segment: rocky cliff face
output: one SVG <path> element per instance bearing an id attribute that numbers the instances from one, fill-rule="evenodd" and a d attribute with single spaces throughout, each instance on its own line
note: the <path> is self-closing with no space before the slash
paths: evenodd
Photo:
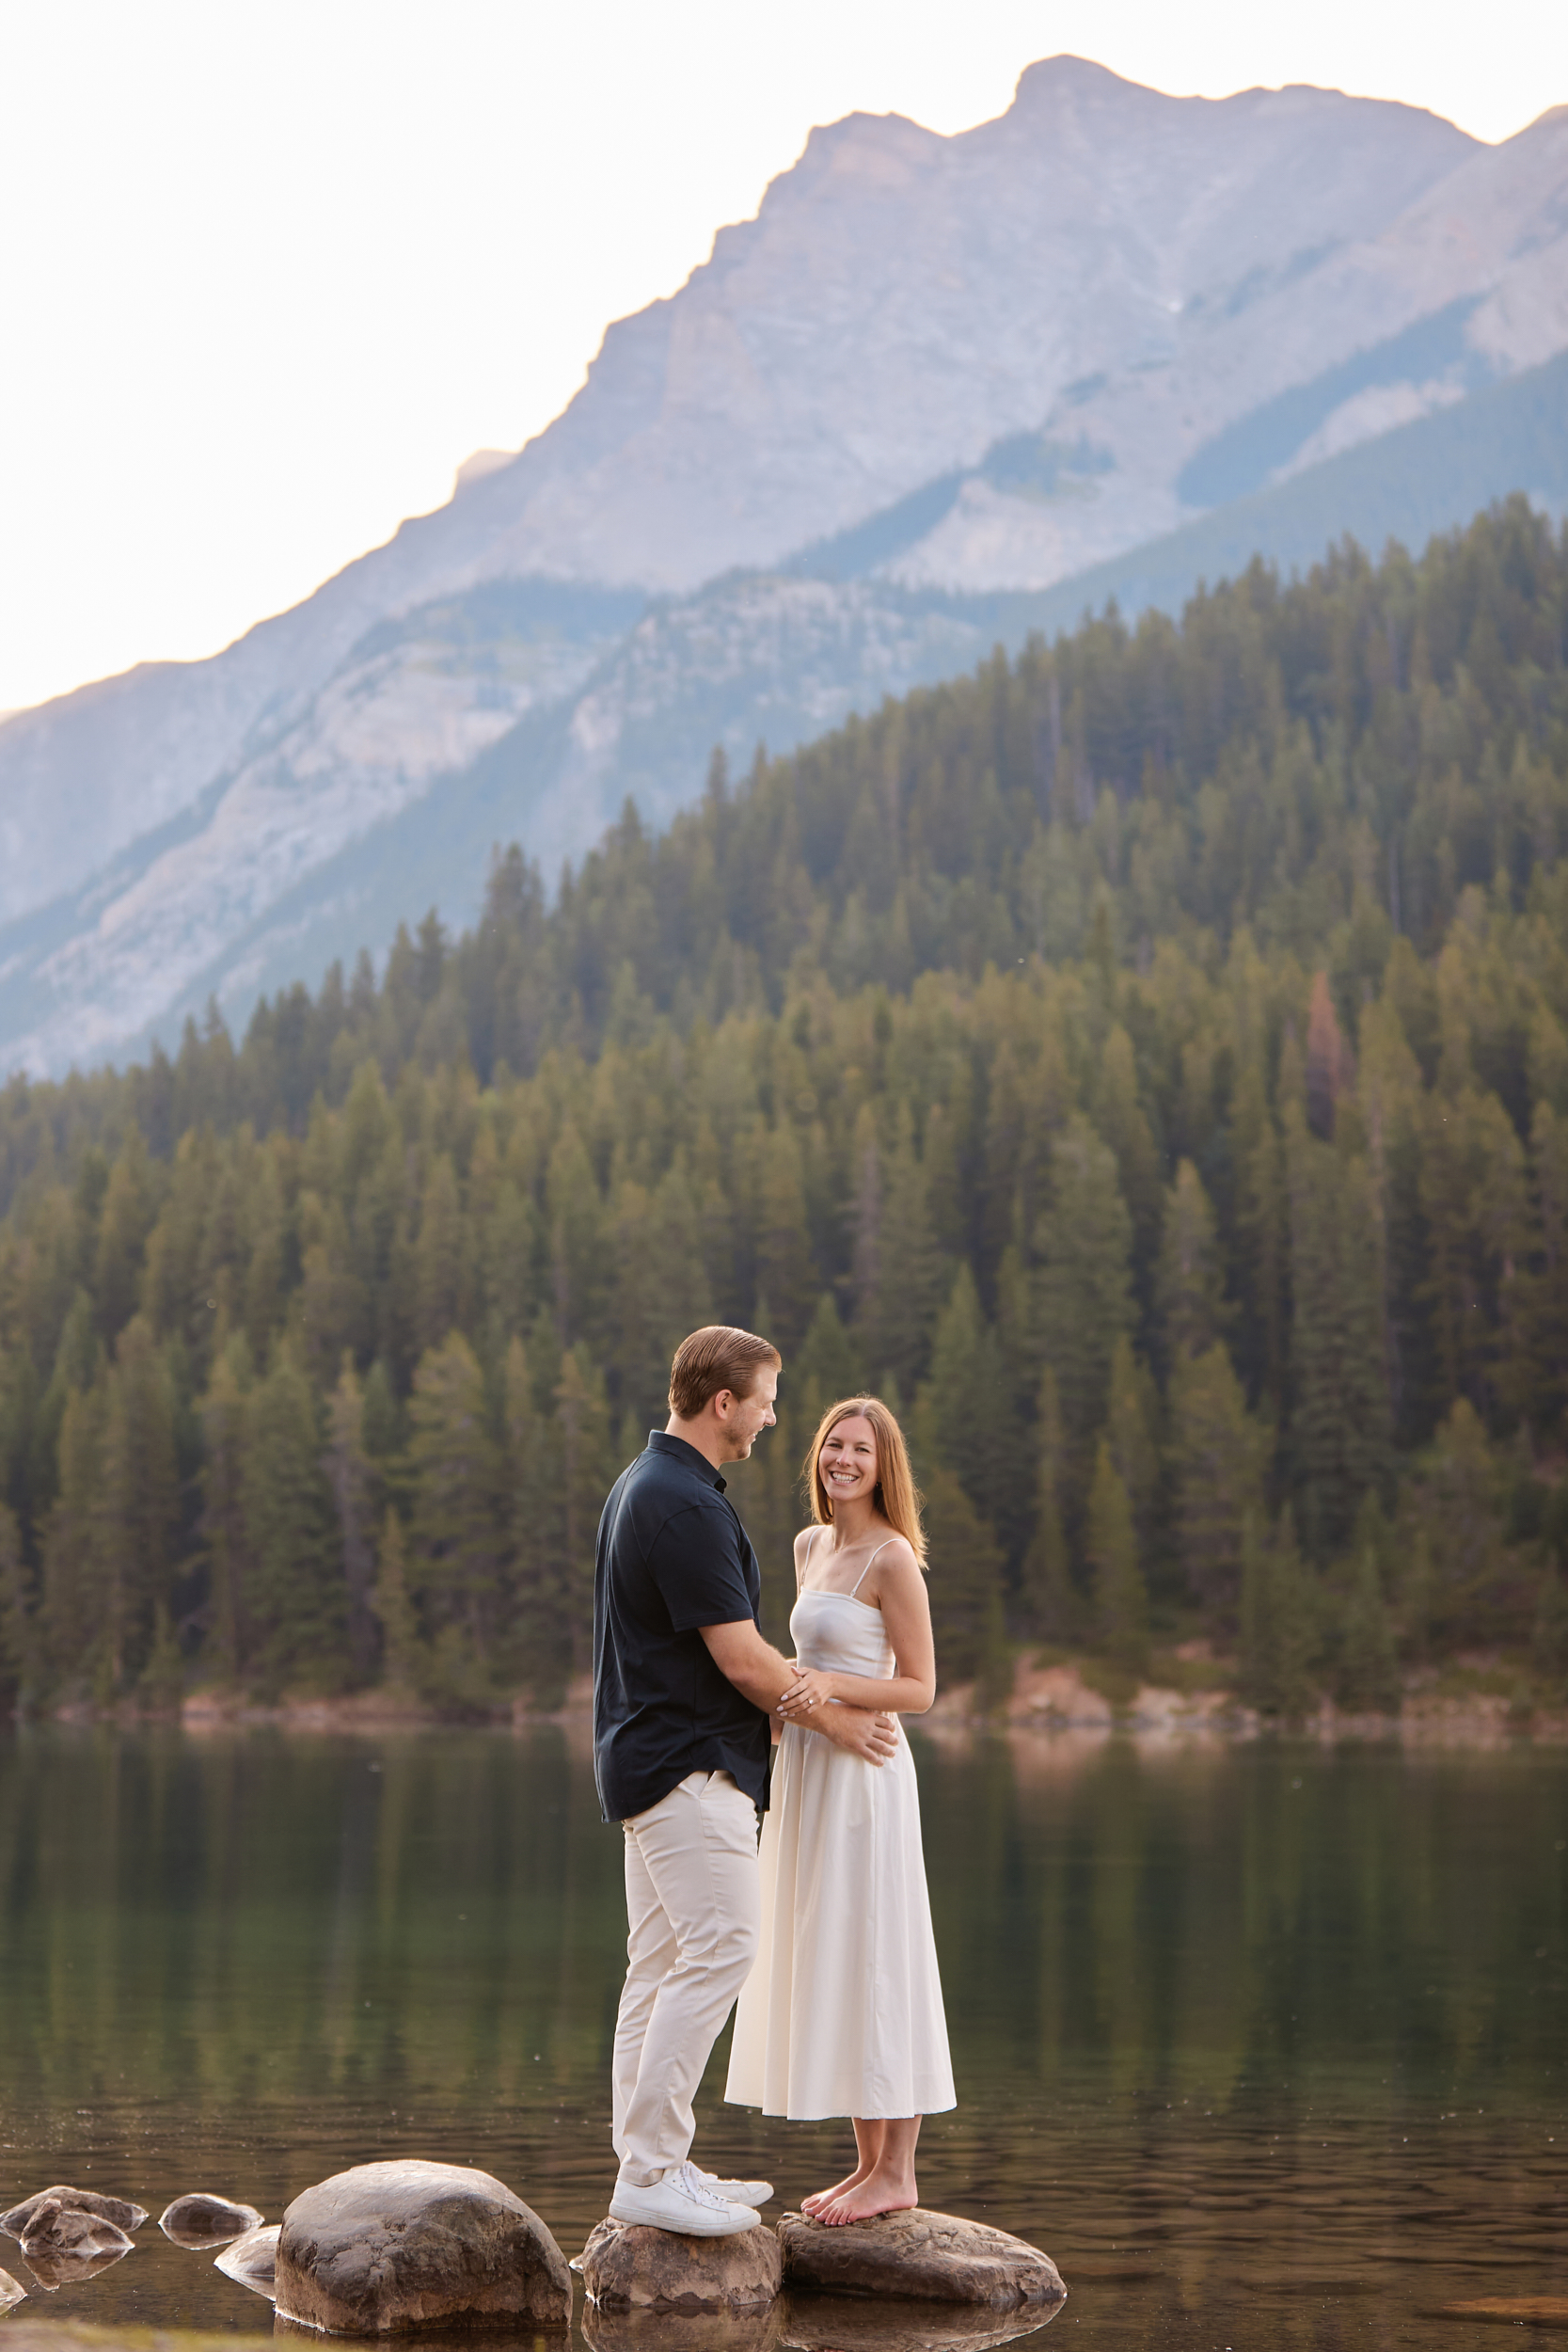
<path id="1" fill-rule="evenodd" d="M 995 591 L 1048 592 L 1216 510 L 1310 487 L 1372 437 L 1413 430 L 1568 346 L 1568 109 L 1493 151 L 1419 111 L 1301 87 L 1212 102 L 1164 98 L 1076 59 L 1031 67 L 1006 116 L 949 140 L 895 118 L 854 117 L 821 132 L 677 295 L 611 327 L 578 399 L 514 460 L 467 468 L 451 501 L 208 663 L 148 666 L 8 721 L 0 743 L 0 1061 L 55 1068 L 154 1032 L 214 988 L 239 1015 L 257 988 L 384 936 L 428 883 L 460 917 L 482 882 L 483 834 L 557 856 L 579 850 L 628 787 L 655 818 L 699 788 L 707 740 L 785 745 L 870 699 L 962 665 L 1030 616 Z M 435 837 L 464 853 L 413 858 L 406 844 Z M 1504 447 L 1486 480 L 1513 487 Z M 1358 518 L 1324 508 L 1324 535 Z"/>

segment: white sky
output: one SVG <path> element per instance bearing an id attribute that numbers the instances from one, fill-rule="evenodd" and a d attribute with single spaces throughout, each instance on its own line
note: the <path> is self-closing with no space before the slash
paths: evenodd
<path id="1" fill-rule="evenodd" d="M 768 180 L 795 160 L 810 127 L 852 110 L 898 111 L 946 133 L 1003 111 L 1024 64 L 1067 50 L 1175 93 L 1310 81 L 1433 108 L 1487 141 L 1506 137 L 1568 93 L 1567 0 L 0 0 L 0 710 L 30 703 L 141 659 L 208 654 L 447 496 L 456 464 L 476 446 L 516 447 L 566 405 L 610 320 L 674 289 L 706 256 L 717 226 L 752 215 Z"/>

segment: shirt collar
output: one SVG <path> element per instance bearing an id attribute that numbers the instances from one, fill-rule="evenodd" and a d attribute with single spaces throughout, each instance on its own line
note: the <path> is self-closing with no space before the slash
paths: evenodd
<path id="1" fill-rule="evenodd" d="M 714 1486 L 721 1494 L 726 1491 L 726 1480 L 701 1452 L 687 1441 L 667 1431 L 649 1432 L 647 1451 L 668 1454 L 683 1462 Z"/>

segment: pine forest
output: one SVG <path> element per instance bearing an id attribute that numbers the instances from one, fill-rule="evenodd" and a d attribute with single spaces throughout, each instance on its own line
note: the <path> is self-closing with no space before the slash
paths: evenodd
<path id="1" fill-rule="evenodd" d="M 1085 1658 L 1109 1692 L 1155 1672 L 1224 1675 L 1263 1716 L 1397 1708 L 1402 1689 L 1482 1654 L 1526 1704 L 1568 1687 L 1568 541 L 1518 500 L 1415 557 L 1341 548 L 1300 581 L 1258 566 L 1169 618 L 1102 615 L 732 779 L 716 757 L 699 805 L 652 839 L 630 806 L 578 871 L 545 879 L 514 848 L 495 857 L 482 921 L 454 940 L 432 914 L 373 963 L 261 1004 L 238 1042 L 216 1013 L 132 1067 L 0 1091 L 0 1695 L 16 1708 L 166 1708 L 197 1685 L 269 1698 L 392 1686 L 450 1715 L 554 1703 L 587 1662 L 595 1522 L 610 1482 L 663 1415 L 673 1345 L 709 1319 L 760 1328 L 784 1354 L 778 1422 L 731 1485 L 763 1562 L 766 1630 L 784 1637 L 801 1453 L 824 1402 L 872 1386 L 906 1421 L 926 1498 L 941 1679 L 997 1694 L 1020 1644 Z"/>

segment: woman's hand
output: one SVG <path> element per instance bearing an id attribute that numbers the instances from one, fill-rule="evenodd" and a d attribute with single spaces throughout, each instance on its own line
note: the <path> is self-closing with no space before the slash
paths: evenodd
<path id="1" fill-rule="evenodd" d="M 786 1720 L 799 1719 L 830 1703 L 834 1695 L 831 1677 L 816 1670 L 797 1668 L 798 1680 L 783 1693 L 777 1704 L 779 1713 Z"/>

